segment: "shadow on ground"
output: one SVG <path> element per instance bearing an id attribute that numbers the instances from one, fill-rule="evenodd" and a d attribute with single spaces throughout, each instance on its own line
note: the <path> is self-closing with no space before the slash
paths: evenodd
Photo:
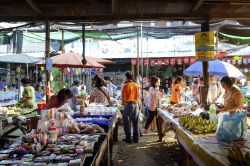
<path id="1" fill-rule="evenodd" d="M 124 134 L 122 126 L 120 127 L 119 128 L 119 142 L 117 142 L 115 146 L 116 146 L 113 157 L 114 165 L 117 166 L 174 166 L 178 165 L 179 161 L 180 151 L 179 146 L 176 139 L 173 137 L 175 136 L 173 132 L 168 132 L 165 137 L 164 136 L 163 142 L 158 142 L 158 135 L 155 133 L 150 133 L 152 134 L 142 136 L 139 143 L 135 144 L 128 144 L 122 141 L 121 141 L 123 137 L 124 139 Z"/>

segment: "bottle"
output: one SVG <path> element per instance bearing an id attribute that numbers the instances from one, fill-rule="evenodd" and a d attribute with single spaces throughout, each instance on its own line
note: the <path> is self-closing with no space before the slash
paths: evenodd
<path id="1" fill-rule="evenodd" d="M 80 105 L 80 115 L 83 115 L 85 112 L 85 108 L 84 104 L 82 105 Z"/>
<path id="2" fill-rule="evenodd" d="M 210 121 L 216 121 L 217 117 L 216 112 L 216 108 L 215 104 L 211 104 L 209 108 L 209 117 Z"/>
<path id="3" fill-rule="evenodd" d="M 51 142 L 52 143 L 56 143 L 58 136 L 58 132 L 56 126 L 55 128 L 55 123 L 53 120 L 50 128 L 49 131 L 49 138 Z"/>

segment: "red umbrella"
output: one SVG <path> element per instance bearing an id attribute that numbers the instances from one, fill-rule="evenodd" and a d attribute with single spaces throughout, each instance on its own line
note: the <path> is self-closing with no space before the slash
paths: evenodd
<path id="1" fill-rule="evenodd" d="M 89 59 L 90 60 L 94 60 L 101 64 L 113 64 L 116 62 L 109 60 L 104 59 L 93 57 L 86 57 L 87 61 Z"/>
<path id="2" fill-rule="evenodd" d="M 81 55 L 77 53 L 73 52 L 69 52 L 69 53 L 62 54 L 55 56 L 51 58 L 53 63 L 53 67 L 64 68 L 68 68 L 66 67 L 73 68 L 104 68 L 104 66 L 100 63 L 112 63 L 112 61 L 101 59 L 99 58 L 85 57 L 87 62 L 86 65 L 83 65 L 82 63 L 82 59 L 83 59 Z M 44 62 L 40 62 L 36 64 L 39 65 L 44 65 Z"/>

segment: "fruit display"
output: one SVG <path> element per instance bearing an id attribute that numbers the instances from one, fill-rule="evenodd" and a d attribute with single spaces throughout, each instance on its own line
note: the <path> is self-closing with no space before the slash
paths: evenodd
<path id="1" fill-rule="evenodd" d="M 176 118 L 177 118 L 191 114 L 191 112 L 189 108 L 187 107 L 182 107 L 178 108 L 175 108 L 177 109 L 172 112 L 174 114 L 173 117 Z"/>
<path id="2" fill-rule="evenodd" d="M 173 112 L 175 108 L 173 105 L 167 104 L 166 105 L 162 105 L 162 109 L 164 109 L 170 112 Z"/>
<path id="3" fill-rule="evenodd" d="M 195 111 L 198 107 L 198 103 L 192 103 L 191 107 L 191 111 Z"/>
<path id="4" fill-rule="evenodd" d="M 3 114 L 10 116 L 17 116 L 27 114 L 33 111 L 30 109 L 25 108 L 11 107 L 0 107 L 0 113 Z"/>
<path id="5" fill-rule="evenodd" d="M 241 149 L 240 148 L 237 148 L 233 149 L 228 149 L 227 159 L 229 160 L 230 164 L 230 166 L 250 166 L 250 153 L 248 152 L 244 155 Z"/>
<path id="6" fill-rule="evenodd" d="M 188 130 L 194 133 L 195 134 L 199 134 L 212 133 L 216 132 L 217 128 L 217 122 L 214 122 L 207 120 L 202 119 L 200 116 L 191 116 L 188 115 L 181 117 L 179 120 L 180 125 L 184 127 Z"/>
<path id="7" fill-rule="evenodd" d="M 89 96 L 88 93 L 84 92 L 80 93 L 77 97 L 88 97 Z"/>

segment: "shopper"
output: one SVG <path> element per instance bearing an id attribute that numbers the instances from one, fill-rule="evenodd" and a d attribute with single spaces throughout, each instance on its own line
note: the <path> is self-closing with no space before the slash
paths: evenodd
<path id="1" fill-rule="evenodd" d="M 22 85 L 24 88 L 22 95 L 22 97 L 21 101 L 23 105 L 24 109 L 25 108 L 35 109 L 37 105 L 36 106 L 35 99 L 35 94 L 34 87 L 30 85 L 30 80 L 27 78 L 22 78 L 21 81 Z"/>
<path id="2" fill-rule="evenodd" d="M 0 91 L 2 91 L 4 86 L 4 82 L 3 84 L 2 79 L 0 76 Z"/>
<path id="3" fill-rule="evenodd" d="M 60 90 L 57 95 L 52 95 L 49 100 L 46 106 L 46 109 L 55 108 L 57 108 L 67 103 L 69 103 L 69 101 L 73 96 L 73 95 L 70 89 L 69 89 L 64 88 Z"/>
<path id="4" fill-rule="evenodd" d="M 36 84 L 35 90 L 35 94 L 36 102 L 40 102 L 44 101 L 43 96 L 44 98 L 44 94 L 42 92 L 40 84 L 38 84 L 37 86 Z"/>
<path id="5" fill-rule="evenodd" d="M 110 98 L 111 97 L 116 97 L 116 94 L 117 86 L 115 86 L 112 82 L 111 78 L 110 77 L 106 77 L 105 79 L 107 88 L 108 88 Z"/>
<path id="6" fill-rule="evenodd" d="M 97 76 L 95 79 L 95 86 L 93 90 L 91 95 L 90 96 L 89 102 L 92 103 L 94 102 L 97 103 L 103 104 L 104 106 L 108 106 L 112 103 L 110 103 L 110 98 L 109 93 L 107 87 L 105 87 L 105 83 L 103 79 L 101 77 Z"/>
<path id="7" fill-rule="evenodd" d="M 183 81 L 182 77 L 178 76 L 178 78 L 177 76 L 174 82 L 172 85 L 172 95 L 170 99 L 170 103 L 173 104 L 177 104 L 181 102 L 181 98 L 183 94 L 183 89 L 182 87 Z"/>
<path id="8" fill-rule="evenodd" d="M 199 79 L 195 79 L 192 87 L 192 94 L 196 101 L 197 100 L 198 102 L 199 92 L 199 85 L 200 87 L 199 83 Z"/>
<path id="9" fill-rule="evenodd" d="M 219 83 L 217 83 L 216 78 L 212 75 L 210 75 L 209 78 L 209 92 L 208 92 L 210 99 L 208 99 L 211 103 L 215 103 L 219 97 L 220 97 L 222 93 L 221 90 Z"/>
<path id="10" fill-rule="evenodd" d="M 243 107 L 243 96 L 240 90 L 237 86 L 233 84 L 233 80 L 231 80 L 231 78 L 227 76 L 226 76 L 221 79 L 221 85 L 225 90 L 224 101 L 224 105 L 220 110 L 220 112 L 234 112 L 238 109 L 242 109 Z"/>
<path id="11" fill-rule="evenodd" d="M 73 95 L 73 96 L 70 101 L 70 106 L 73 111 L 77 111 L 76 107 L 78 102 L 77 97 L 80 93 L 79 91 L 80 85 L 80 81 L 77 77 L 75 80 L 74 78 L 73 85 L 70 89 Z"/>
<path id="12" fill-rule="evenodd" d="M 126 75 L 126 80 L 122 90 L 122 102 L 124 106 L 123 117 L 123 122 L 126 138 L 123 140 L 128 143 L 132 143 L 131 134 L 131 122 L 133 126 L 133 142 L 138 143 L 139 141 L 139 129 L 138 125 L 139 121 L 139 102 L 140 98 L 139 85 L 134 82 L 133 76 L 131 72 L 126 72 L 125 77 Z"/>
<path id="13" fill-rule="evenodd" d="M 150 97 L 148 109 L 148 115 L 147 120 L 145 125 L 144 134 L 147 134 L 148 132 L 149 127 L 155 117 L 156 117 L 157 113 L 157 107 L 159 107 L 160 98 L 162 97 L 162 94 L 159 89 L 160 85 L 160 79 L 158 77 L 154 76 L 151 79 L 151 86 L 149 90 L 149 95 Z"/>

